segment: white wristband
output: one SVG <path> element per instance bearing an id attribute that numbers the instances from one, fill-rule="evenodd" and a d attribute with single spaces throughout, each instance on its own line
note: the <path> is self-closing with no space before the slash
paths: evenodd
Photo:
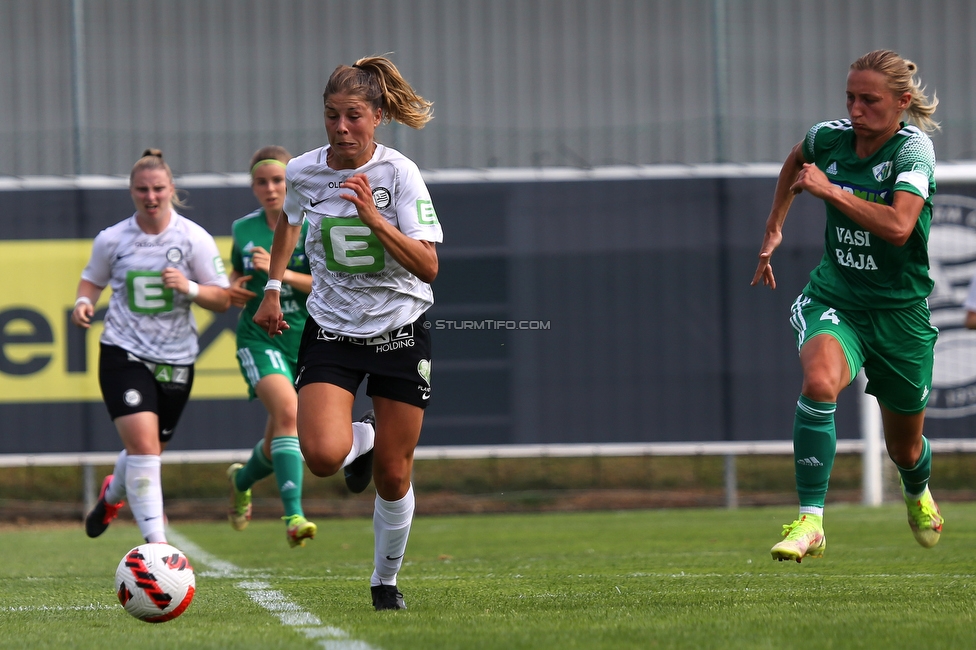
<path id="1" fill-rule="evenodd" d="M 85 296 L 81 296 L 76 299 L 74 306 L 76 308 L 81 304 L 86 304 L 90 306 L 92 305 L 91 300 Z"/>
<path id="2" fill-rule="evenodd" d="M 281 292 L 282 284 L 281 280 L 273 279 L 269 279 L 264 287 L 264 291 L 276 291 Z"/>
<path id="3" fill-rule="evenodd" d="M 199 284 L 193 281 L 188 281 L 188 288 L 186 294 L 192 301 L 198 296 L 199 292 Z"/>

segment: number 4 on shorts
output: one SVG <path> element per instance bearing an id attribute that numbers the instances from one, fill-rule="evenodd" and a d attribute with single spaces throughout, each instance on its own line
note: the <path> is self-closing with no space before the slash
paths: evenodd
<path id="1" fill-rule="evenodd" d="M 838 325 L 840 321 L 839 317 L 837 316 L 834 308 L 830 308 L 821 315 L 820 320 L 830 320 L 834 325 Z"/>

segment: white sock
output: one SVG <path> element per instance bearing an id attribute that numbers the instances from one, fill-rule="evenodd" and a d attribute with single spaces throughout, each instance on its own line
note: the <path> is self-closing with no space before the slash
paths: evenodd
<path id="1" fill-rule="evenodd" d="M 397 574 L 402 564 L 415 508 L 414 492 L 411 484 L 405 496 L 397 501 L 387 501 L 376 495 L 373 521 L 375 540 L 374 560 L 375 566 L 371 579 L 371 586 L 397 585 Z"/>
<path id="2" fill-rule="evenodd" d="M 368 451 L 373 448 L 375 433 L 373 428 L 370 424 L 363 422 L 352 422 L 353 436 L 353 440 L 351 450 L 343 462 L 342 467 L 346 467 L 357 458 Z"/>
<path id="3" fill-rule="evenodd" d="M 161 457 L 154 455 L 130 455 L 127 460 L 125 486 L 130 508 L 142 535 L 147 542 L 166 542 L 164 529 L 163 504 L 161 485 Z"/>
<path id="4" fill-rule="evenodd" d="M 104 497 L 106 503 L 113 504 L 117 503 L 123 499 L 125 495 L 125 482 L 127 458 L 127 452 L 123 448 L 118 457 L 113 472 L 113 479 L 106 490 Z"/>
<path id="5" fill-rule="evenodd" d="M 810 514 L 819 516 L 823 518 L 824 511 L 824 507 L 806 506 L 801 506 L 799 509 L 799 514 L 801 518 L 805 514 Z"/>

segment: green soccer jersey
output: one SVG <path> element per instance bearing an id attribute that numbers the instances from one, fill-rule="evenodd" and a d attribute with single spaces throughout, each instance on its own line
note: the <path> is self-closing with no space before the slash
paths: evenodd
<path id="1" fill-rule="evenodd" d="M 233 244 L 231 256 L 232 267 L 238 274 L 253 276 L 244 286 L 257 295 L 246 304 L 241 313 L 237 328 L 238 346 L 243 340 L 257 337 L 265 341 L 269 336 L 251 320 L 261 303 L 265 286 L 268 280 L 268 273 L 253 268 L 251 251 L 256 247 L 261 247 L 270 253 L 273 239 L 273 230 L 268 227 L 264 210 L 260 209 L 233 222 L 232 230 Z M 290 352 L 290 356 L 297 356 L 301 335 L 308 315 L 306 304 L 307 294 L 283 283 L 280 295 L 281 310 L 290 327 L 281 337 L 275 337 L 282 345 L 276 347 Z M 287 266 L 288 270 L 309 275 L 309 264 L 304 250 L 307 223 L 302 228 L 298 243 Z"/>
<path id="2" fill-rule="evenodd" d="M 813 163 L 836 185 L 862 199 L 891 206 L 896 191 L 906 191 L 921 196 L 925 202 L 912 234 L 902 247 L 890 244 L 856 223 L 826 201 L 826 232 L 824 258 L 811 274 L 810 280 L 803 293 L 837 309 L 890 309 L 906 307 L 925 299 L 934 287 L 930 278 L 927 245 L 931 221 L 935 163 L 934 149 L 927 135 L 914 126 L 905 125 L 869 158 L 861 159 L 855 153 L 855 134 L 848 119 L 817 124 L 808 132 L 803 149 L 804 159 Z"/>

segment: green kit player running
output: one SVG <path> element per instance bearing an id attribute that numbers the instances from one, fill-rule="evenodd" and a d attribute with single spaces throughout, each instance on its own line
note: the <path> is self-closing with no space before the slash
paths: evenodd
<path id="1" fill-rule="evenodd" d="M 232 491 L 228 517 L 235 530 L 244 530 L 251 516 L 251 485 L 268 475 L 275 474 L 284 508 L 287 540 L 292 547 L 305 545 L 305 540 L 314 538 L 317 526 L 305 518 L 301 503 L 304 467 L 297 434 L 297 395 L 294 384 L 302 328 L 308 316 L 306 300 L 312 284 L 304 248 L 304 232 L 289 261 L 281 290 L 282 312 L 294 328 L 273 339 L 252 321 L 253 316 L 261 302 L 267 278 L 273 234 L 285 198 L 285 166 L 292 156 L 281 146 L 269 146 L 256 151 L 251 162 L 252 189 L 262 208 L 235 221 L 232 228 L 233 236 L 231 290 L 233 304 L 243 308 L 237 327 L 237 358 L 251 398 L 259 398 L 269 413 L 263 439 L 257 444 L 246 464 L 235 463 L 227 469 Z"/>
<path id="2" fill-rule="evenodd" d="M 899 471 L 911 529 L 918 543 L 929 549 L 938 542 L 944 520 L 928 489 L 932 453 L 923 433 L 924 413 L 931 386 L 936 328 L 932 326 L 926 299 L 934 285 L 929 277 L 927 244 L 931 220 L 935 159 L 932 144 L 925 132 L 939 128 L 932 118 L 938 100 L 928 101 L 917 79 L 915 64 L 888 50 L 868 53 L 851 64 L 846 91 L 849 119 L 817 124 L 793 149 L 780 172 L 753 283 L 776 287 L 770 259 L 782 240 L 782 227 L 794 195 L 804 190 L 825 202 L 827 211 L 825 255 L 791 309 L 803 373 L 803 384 L 796 411 L 793 430 L 796 482 L 800 506 L 798 519 L 783 528 L 784 539 L 772 547 L 772 558 L 782 561 L 822 556 L 826 545 L 823 527 L 824 502 L 836 449 L 834 414 L 838 396 L 863 366 L 868 380 L 867 389 L 880 403 L 888 453 Z M 917 127 L 901 122 L 905 112 Z"/>

